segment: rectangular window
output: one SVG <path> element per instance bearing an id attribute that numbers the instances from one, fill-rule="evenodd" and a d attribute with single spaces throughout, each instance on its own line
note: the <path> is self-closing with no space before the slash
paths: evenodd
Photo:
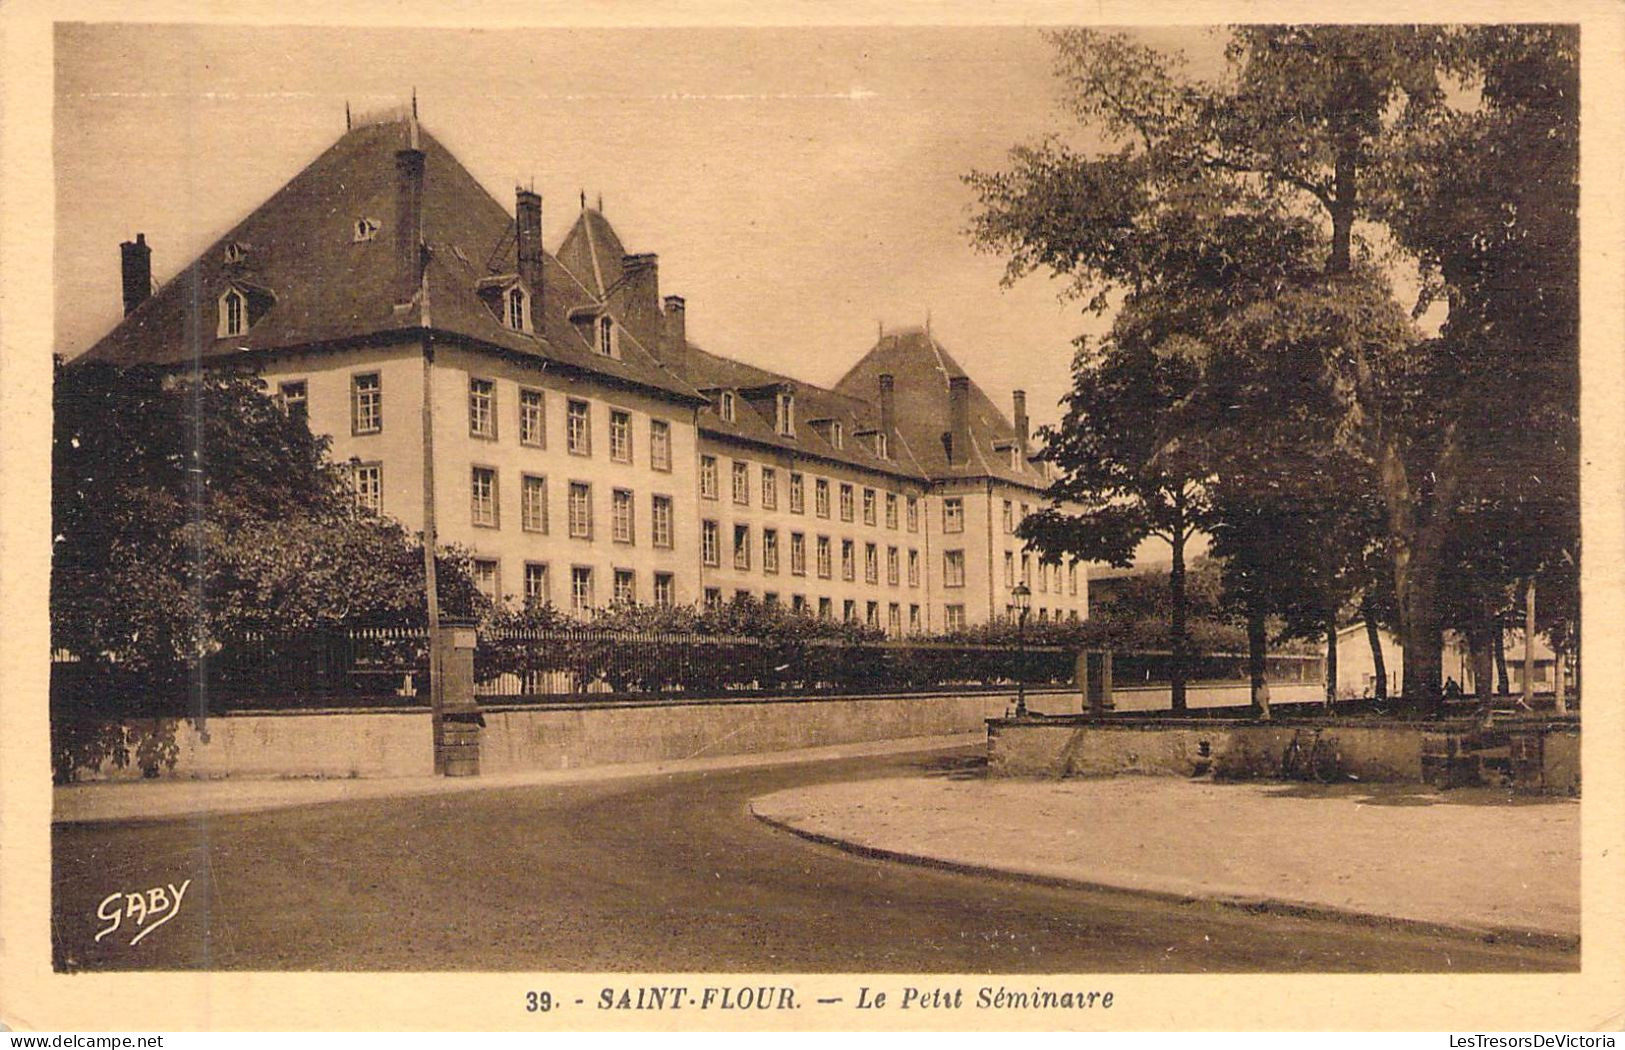
<path id="1" fill-rule="evenodd" d="M 776 416 L 777 430 L 780 435 L 791 437 L 795 436 L 794 413 L 794 399 L 793 394 L 786 392 L 779 392 L 776 398 Z"/>
<path id="2" fill-rule="evenodd" d="M 671 496 L 653 495 L 651 503 L 651 517 L 652 543 L 656 548 L 671 549 L 674 545 L 673 502 Z"/>
<path id="3" fill-rule="evenodd" d="M 719 610 L 722 606 L 722 593 L 720 588 L 714 587 L 706 587 L 704 590 L 704 603 L 707 609 L 713 610 Z"/>
<path id="4" fill-rule="evenodd" d="M 830 536 L 817 536 L 816 541 L 816 568 L 818 577 L 827 579 L 832 577 L 832 557 Z"/>
<path id="5" fill-rule="evenodd" d="M 654 604 L 660 607 L 669 608 L 675 605 L 675 587 L 673 574 L 664 572 L 656 572 L 654 576 L 654 585 L 653 594 Z"/>
<path id="6" fill-rule="evenodd" d="M 909 629 L 911 633 L 917 634 L 921 631 L 920 608 L 919 604 L 910 604 L 909 609 Z"/>
<path id="7" fill-rule="evenodd" d="M 494 559 L 475 559 L 473 563 L 474 579 L 477 590 L 495 605 L 500 602 L 499 562 Z"/>
<path id="8" fill-rule="evenodd" d="M 591 539 L 593 534 L 593 521 L 591 485 L 583 482 L 571 482 L 569 486 L 568 516 L 569 522 L 569 535 L 573 538 Z"/>
<path id="9" fill-rule="evenodd" d="M 469 419 L 471 436 L 489 439 L 496 439 L 494 382 L 485 379 L 469 377 Z"/>
<path id="10" fill-rule="evenodd" d="M 779 596 L 777 592 L 768 591 L 763 594 L 763 606 L 768 609 L 773 609 L 777 607 L 779 602 Z"/>
<path id="11" fill-rule="evenodd" d="M 663 472 L 670 472 L 672 467 L 670 428 L 669 423 L 661 420 L 650 420 L 650 464 L 652 469 Z"/>
<path id="12" fill-rule="evenodd" d="M 831 619 L 833 615 L 832 599 L 820 596 L 818 600 L 818 618 L 822 620 L 827 621 Z"/>
<path id="13" fill-rule="evenodd" d="M 718 499 L 718 470 L 716 457 L 708 455 L 702 455 L 700 462 L 700 494 L 703 498 L 712 499 Z"/>
<path id="14" fill-rule="evenodd" d="M 790 543 L 790 570 L 792 574 L 802 576 L 806 575 L 806 550 L 804 533 L 798 532 L 792 532 Z"/>
<path id="15" fill-rule="evenodd" d="M 965 583 L 965 559 L 963 550 L 950 550 L 944 552 L 944 587 L 963 587 Z"/>
<path id="16" fill-rule="evenodd" d="M 804 513 L 804 476 L 800 473 L 792 472 L 789 476 L 789 509 L 791 513 L 798 514 Z"/>
<path id="17" fill-rule="evenodd" d="M 738 604 L 748 603 L 752 597 L 750 590 L 741 588 L 734 592 L 733 601 Z"/>
<path id="18" fill-rule="evenodd" d="M 911 588 L 920 586 L 919 555 L 918 549 L 909 549 L 907 559 L 907 568 L 908 584 Z"/>
<path id="19" fill-rule="evenodd" d="M 907 496 L 906 505 L 906 521 L 907 531 L 913 533 L 918 531 L 919 519 L 919 508 L 917 496 Z"/>
<path id="20" fill-rule="evenodd" d="M 587 566 L 573 566 L 571 570 L 571 612 L 577 616 L 589 614 L 594 603 L 593 588 L 593 569 Z"/>
<path id="21" fill-rule="evenodd" d="M 761 467 L 761 504 L 764 509 L 776 510 L 778 505 L 777 494 L 777 477 L 775 468 L 765 466 Z"/>
<path id="22" fill-rule="evenodd" d="M 891 586 L 899 586 L 900 578 L 900 560 L 898 547 L 890 546 L 887 550 L 887 583 Z"/>
<path id="23" fill-rule="evenodd" d="M 633 493 L 629 490 L 615 488 L 612 492 L 612 540 L 617 543 L 630 544 L 635 543 L 634 506 Z"/>
<path id="24" fill-rule="evenodd" d="M 1006 535 L 1014 534 L 1014 507 L 1012 501 L 1008 500 L 1004 500 L 1002 505 L 1003 523 L 1003 530 Z"/>
<path id="25" fill-rule="evenodd" d="M 815 482 L 815 512 L 817 516 L 826 519 L 830 517 L 830 495 L 828 479 L 818 478 Z"/>
<path id="26" fill-rule="evenodd" d="M 610 409 L 609 420 L 610 457 L 614 462 L 632 463 L 632 426 L 630 412 L 618 409 Z"/>
<path id="27" fill-rule="evenodd" d="M 718 522 L 711 520 L 704 520 L 702 524 L 701 540 L 703 565 L 716 567 L 720 564 L 720 543 Z"/>
<path id="28" fill-rule="evenodd" d="M 279 388 L 281 407 L 290 420 L 308 421 L 308 388 L 306 380 L 282 382 Z"/>
<path id="29" fill-rule="evenodd" d="M 886 527 L 891 530 L 896 530 L 898 526 L 898 498 L 896 493 L 887 493 L 885 499 L 885 509 Z"/>
<path id="30" fill-rule="evenodd" d="M 965 606 L 961 604 L 953 604 L 945 606 L 945 628 L 949 631 L 961 631 L 966 627 Z"/>
<path id="31" fill-rule="evenodd" d="M 793 612 L 799 615 L 806 615 L 807 611 L 807 600 L 805 595 L 797 594 L 792 596 L 791 608 Z"/>
<path id="32" fill-rule="evenodd" d="M 901 608 L 898 603 L 893 602 L 888 605 L 888 633 L 894 637 L 899 636 L 902 632 Z"/>
<path id="33" fill-rule="evenodd" d="M 1006 551 L 1004 554 L 1004 587 L 1013 589 L 1015 582 L 1014 556 L 1012 552 Z"/>
<path id="34" fill-rule="evenodd" d="M 855 600 L 848 599 L 843 602 L 843 621 L 850 623 L 856 622 L 857 618 L 857 605 Z"/>
<path id="35" fill-rule="evenodd" d="M 1077 564 L 1075 560 L 1068 564 L 1068 591 L 1070 596 L 1076 596 L 1078 593 L 1078 579 Z"/>
<path id="36" fill-rule="evenodd" d="M 764 572 L 776 574 L 779 570 L 779 559 L 778 532 L 774 529 L 763 529 L 763 552 L 762 567 Z"/>
<path id="37" fill-rule="evenodd" d="M 877 514 L 876 493 L 874 489 L 865 487 L 862 496 L 863 521 L 865 525 L 872 526 L 877 525 Z"/>
<path id="38" fill-rule="evenodd" d="M 877 601 L 868 601 L 866 604 L 866 610 L 865 617 L 867 625 L 872 628 L 876 628 L 880 627 L 879 604 Z"/>
<path id="39" fill-rule="evenodd" d="M 951 498 L 943 500 L 943 532 L 948 534 L 964 532 L 964 507 L 963 500 L 959 498 Z"/>
<path id="40" fill-rule="evenodd" d="M 586 456 L 591 454 L 590 407 L 586 401 L 572 399 L 567 402 L 567 451 L 572 454 Z"/>
<path id="41" fill-rule="evenodd" d="M 736 524 L 734 528 L 733 547 L 733 559 L 734 569 L 743 571 L 749 570 L 751 562 L 750 553 L 750 529 L 748 525 Z"/>
<path id="42" fill-rule="evenodd" d="M 633 570 L 616 568 L 613 575 L 614 603 L 622 605 L 631 605 L 636 604 L 635 572 Z"/>
<path id="43" fill-rule="evenodd" d="M 522 501 L 521 506 L 522 530 L 546 534 L 549 526 L 548 515 L 546 479 L 542 476 L 522 474 Z"/>
<path id="44" fill-rule="evenodd" d="M 519 392 L 519 438 L 522 445 L 534 447 L 545 447 L 545 405 L 543 392 L 537 389 L 521 388 Z"/>
<path id="45" fill-rule="evenodd" d="M 546 563 L 527 562 L 524 567 L 524 598 L 526 606 L 533 608 L 547 605 L 550 601 L 550 582 L 548 568 Z"/>
<path id="46" fill-rule="evenodd" d="M 1027 553 L 1023 553 L 1021 557 L 1021 579 L 1023 584 L 1027 585 L 1030 589 L 1032 581 L 1031 574 L 1031 556 Z"/>
<path id="47" fill-rule="evenodd" d="M 870 584 L 878 584 L 879 576 L 879 560 L 877 544 L 867 543 L 865 547 L 865 581 Z"/>
<path id="48" fill-rule="evenodd" d="M 749 471 L 748 464 L 742 461 L 735 460 L 732 464 L 732 500 L 737 505 L 748 506 L 750 498 L 749 493 Z"/>
<path id="49" fill-rule="evenodd" d="M 352 375 L 352 433 L 356 435 L 373 434 L 381 431 L 381 382 L 379 372 Z"/>
<path id="50" fill-rule="evenodd" d="M 839 490 L 840 506 L 841 521 L 851 522 L 854 520 L 854 490 L 851 484 L 842 483 Z"/>
<path id="51" fill-rule="evenodd" d="M 842 579 L 849 581 L 855 580 L 856 576 L 855 555 L 855 542 L 849 539 L 842 539 Z"/>
<path id="52" fill-rule="evenodd" d="M 1047 565 L 1041 561 L 1038 563 L 1037 584 L 1037 590 L 1041 593 L 1047 593 L 1049 574 Z"/>
<path id="53" fill-rule="evenodd" d="M 354 504 L 357 509 L 373 514 L 380 514 L 382 510 L 382 488 L 381 481 L 382 465 L 378 463 L 358 463 L 353 466 L 352 480 L 354 497 Z"/>
<path id="54" fill-rule="evenodd" d="M 475 526 L 499 528 L 497 481 L 497 472 L 492 468 L 476 466 L 472 468 L 471 481 L 471 500 L 472 522 Z"/>

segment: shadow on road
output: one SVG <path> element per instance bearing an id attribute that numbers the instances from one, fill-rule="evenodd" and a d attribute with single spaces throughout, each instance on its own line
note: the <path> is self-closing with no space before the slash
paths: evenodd
<path id="1" fill-rule="evenodd" d="M 1426 784 L 1332 784 L 1295 783 L 1285 784 L 1267 793 L 1272 797 L 1353 799 L 1360 805 L 1386 806 L 1430 806 L 1437 805 L 1514 806 L 1565 805 L 1574 801 L 1566 797 L 1515 793 L 1509 789 L 1489 787 L 1443 790 Z"/>
<path id="2" fill-rule="evenodd" d="M 921 761 L 918 766 L 926 776 L 956 780 L 980 780 L 986 777 L 987 760 L 985 754 L 949 754 L 932 756 Z"/>

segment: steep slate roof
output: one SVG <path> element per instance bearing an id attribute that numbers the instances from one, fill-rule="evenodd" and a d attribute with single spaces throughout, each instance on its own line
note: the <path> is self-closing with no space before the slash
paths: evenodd
<path id="1" fill-rule="evenodd" d="M 932 479 L 991 476 L 1041 489 L 1048 484 L 1033 462 L 1024 461 L 1020 470 L 1012 468 L 1010 452 L 996 449 L 1017 441 L 1016 429 L 974 381 L 970 381 L 968 410 L 971 451 L 966 464 L 950 465 L 942 438 L 949 428 L 949 378 L 968 375 L 932 336 L 918 327 L 886 333 L 836 384 L 835 391 L 865 398 L 877 396 L 879 375 L 890 374 L 894 377 L 896 427 L 904 444 Z"/>
<path id="2" fill-rule="evenodd" d="M 127 364 L 176 364 L 255 351 L 362 338 L 421 327 L 696 402 L 700 396 L 632 339 L 623 342 L 620 360 L 599 355 L 568 317 L 569 310 L 594 302 L 595 296 L 556 258 L 544 253 L 542 290 L 533 335 L 506 328 L 479 297 L 476 287 L 483 278 L 515 271 L 514 219 L 435 138 L 418 128 L 418 147 L 424 152 L 423 239 L 428 250 L 426 299 L 417 310 L 397 315 L 393 300 L 396 200 L 395 152 L 410 145 L 412 123 L 400 120 L 359 126 L 351 130 L 87 351 L 83 359 Z M 233 280 L 271 291 L 276 302 L 241 336 L 216 339 L 216 300 Z M 373 241 L 353 242 L 353 224 L 363 216 L 378 221 L 380 229 Z M 223 252 L 234 241 L 249 246 L 243 263 L 227 264 Z"/>

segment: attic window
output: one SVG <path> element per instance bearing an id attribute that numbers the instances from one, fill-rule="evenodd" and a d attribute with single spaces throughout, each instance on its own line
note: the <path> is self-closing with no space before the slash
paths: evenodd
<path id="1" fill-rule="evenodd" d="M 381 227 L 378 220 L 371 218 L 364 217 L 357 220 L 354 225 L 353 236 L 353 243 L 365 242 L 374 240 Z"/>
<path id="2" fill-rule="evenodd" d="M 794 394 L 786 392 L 780 392 L 776 398 L 777 432 L 782 436 L 795 437 L 794 402 Z"/>
<path id="3" fill-rule="evenodd" d="M 248 326 L 247 298 L 237 288 L 229 288 L 222 296 L 219 302 L 219 319 L 218 334 L 222 337 L 238 336 L 244 333 Z"/>
<path id="4" fill-rule="evenodd" d="M 882 459 L 889 459 L 889 445 L 887 436 L 884 432 L 876 434 L 876 448 L 877 456 Z"/>
<path id="5" fill-rule="evenodd" d="M 734 393 L 730 391 L 723 391 L 720 397 L 719 413 L 722 419 L 729 422 L 734 422 L 736 418 L 736 399 Z"/>
<path id="6" fill-rule="evenodd" d="M 844 431 L 843 424 L 839 421 L 832 422 L 831 437 L 831 443 L 835 449 L 840 449 L 844 448 Z"/>
<path id="7" fill-rule="evenodd" d="M 1018 445 L 1012 445 L 1010 452 L 1010 461 L 1012 469 L 1020 471 L 1023 467 L 1021 452 Z"/>
<path id="8" fill-rule="evenodd" d="M 598 337 L 598 351 L 601 355 L 615 358 L 619 358 L 618 335 L 613 319 L 606 315 L 599 318 L 597 323 Z"/>
<path id="9" fill-rule="evenodd" d="M 224 248 L 224 261 L 228 264 L 241 263 L 248 253 L 248 247 L 241 242 L 233 241 Z"/>
<path id="10" fill-rule="evenodd" d="M 528 296 L 523 288 L 516 285 L 505 294 L 505 322 L 509 328 L 518 331 L 529 331 L 529 319 Z"/>

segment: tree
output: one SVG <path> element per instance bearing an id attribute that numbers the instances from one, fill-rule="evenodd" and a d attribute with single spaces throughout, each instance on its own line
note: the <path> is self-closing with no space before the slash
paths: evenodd
<path id="1" fill-rule="evenodd" d="M 313 436 L 303 422 L 286 416 L 252 376 L 224 373 L 178 374 L 86 363 L 57 367 L 54 388 L 52 642 L 85 660 L 115 662 L 123 669 L 159 677 L 184 674 L 192 663 L 243 631 L 289 632 L 350 623 L 423 623 L 425 618 L 422 553 L 396 522 L 355 509 L 344 469 L 329 462 L 326 439 Z M 465 555 L 451 550 L 439 555 L 441 598 L 450 608 L 472 611 L 478 601 Z"/>
<path id="2" fill-rule="evenodd" d="M 1301 239 L 1303 222 L 1326 231 L 1318 283 L 1291 278 L 1297 309 L 1330 319 L 1339 338 L 1276 342 L 1280 353 L 1304 355 L 1314 384 L 1333 396 L 1332 431 L 1341 447 L 1362 459 L 1372 492 L 1380 496 L 1409 696 L 1437 697 L 1441 675 L 1439 586 L 1458 505 L 1482 448 L 1513 421 L 1533 417 L 1562 430 L 1576 413 L 1569 393 L 1572 279 L 1575 35 L 1549 27 L 1470 29 L 1388 26 L 1257 26 L 1232 31 L 1227 80 L 1211 85 L 1182 78 L 1179 60 L 1121 36 L 1076 29 L 1052 34 L 1072 113 L 1105 144 L 1081 155 L 1054 141 L 1012 151 L 1012 172 L 968 177 L 983 199 L 972 233 L 982 245 L 1010 252 L 1010 278 L 1042 267 L 1067 276 L 1092 310 L 1105 310 L 1114 290 L 1133 294 L 1172 274 L 1213 243 L 1212 228 L 1190 201 L 1220 201 L 1230 217 L 1265 218 L 1264 230 Z M 1395 305 L 1360 262 L 1371 254 L 1357 232 L 1361 223 L 1377 223 L 1422 265 L 1425 289 L 1447 294 L 1452 314 L 1438 341 L 1421 341 L 1398 325 Z M 1551 326 L 1530 357 L 1545 362 L 1539 412 L 1502 413 L 1506 384 L 1528 374 L 1512 339 L 1534 323 Z M 1474 83 L 1481 89 L 1453 108 L 1449 88 Z M 1522 298 L 1541 305 L 1515 324 Z M 1519 170 L 1544 172 L 1520 190 Z M 1228 284 L 1234 276 L 1223 268 L 1208 275 Z M 1300 256 L 1289 250 L 1280 256 L 1290 270 Z M 1273 311 L 1279 296 L 1257 300 Z"/>

